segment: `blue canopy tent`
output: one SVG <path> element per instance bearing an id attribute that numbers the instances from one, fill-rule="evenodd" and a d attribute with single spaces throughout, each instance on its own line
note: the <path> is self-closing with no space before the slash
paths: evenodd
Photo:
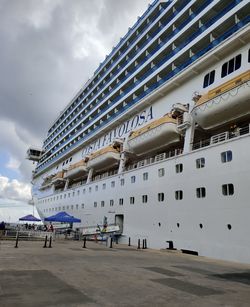
<path id="1" fill-rule="evenodd" d="M 31 214 L 29 215 L 27 215 L 23 217 L 19 218 L 19 221 L 35 222 L 39 222 L 42 221 Z"/>
<path id="2" fill-rule="evenodd" d="M 81 221 L 81 219 L 76 218 L 63 211 L 64 212 L 60 212 L 55 215 L 53 215 L 44 219 L 44 221 L 54 222 L 71 223 L 80 223 Z"/>

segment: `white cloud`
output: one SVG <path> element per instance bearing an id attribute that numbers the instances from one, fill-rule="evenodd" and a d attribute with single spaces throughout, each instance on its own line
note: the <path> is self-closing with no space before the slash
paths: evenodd
<path id="1" fill-rule="evenodd" d="M 17 200 L 28 201 L 31 197 L 31 190 L 30 185 L 19 181 L 15 179 L 11 180 L 7 177 L 0 175 L 0 198 L 3 198 Z"/>

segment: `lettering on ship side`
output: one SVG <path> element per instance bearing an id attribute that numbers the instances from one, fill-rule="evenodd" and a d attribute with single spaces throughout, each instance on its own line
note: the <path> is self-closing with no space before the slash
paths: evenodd
<path id="1" fill-rule="evenodd" d="M 152 106 L 144 110 L 139 114 L 136 115 L 132 118 L 123 123 L 119 126 L 109 132 L 88 146 L 83 149 L 82 154 L 83 157 L 91 153 L 92 152 L 97 150 L 112 143 L 113 140 L 118 137 L 121 138 L 126 137 L 130 132 L 134 130 L 138 127 L 144 124 L 153 119 L 153 111 Z"/>

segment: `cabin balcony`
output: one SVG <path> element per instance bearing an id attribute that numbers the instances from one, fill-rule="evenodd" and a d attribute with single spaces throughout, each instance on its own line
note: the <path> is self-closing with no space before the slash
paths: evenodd
<path id="1" fill-rule="evenodd" d="M 128 138 L 127 143 L 127 150 L 139 156 L 148 153 L 161 149 L 179 142 L 180 140 L 180 133 L 177 128 L 177 120 L 173 118 L 169 113 L 163 117 L 158 119 L 139 129 L 132 132 Z"/>
<path id="2" fill-rule="evenodd" d="M 88 171 L 86 163 L 84 160 L 82 160 L 76 163 L 71 165 L 66 171 L 64 175 L 64 178 L 67 179 L 76 179 L 82 177 L 87 174 Z"/>
<path id="3" fill-rule="evenodd" d="M 250 88 L 250 70 L 249 70 L 226 82 L 205 94 L 201 96 L 199 100 L 196 103 L 191 113 L 194 119 L 202 128 L 206 130 L 215 128 L 224 124 L 229 123 L 250 113 L 250 94 L 249 96 Z"/>
<path id="4" fill-rule="evenodd" d="M 92 168 L 97 171 L 105 169 L 109 169 L 115 166 L 118 166 L 120 159 L 120 150 L 116 147 L 112 146 L 108 146 L 95 152 L 90 155 L 87 164 L 88 169 Z"/>

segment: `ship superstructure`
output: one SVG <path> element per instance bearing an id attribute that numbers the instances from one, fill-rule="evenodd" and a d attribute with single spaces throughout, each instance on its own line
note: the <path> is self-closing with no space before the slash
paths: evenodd
<path id="1" fill-rule="evenodd" d="M 250 262 L 250 247 L 246 235 L 250 230 L 247 219 L 250 209 L 248 202 L 249 160 L 250 80 L 250 4 L 248 0 L 238 1 L 215 0 L 205 1 L 157 1 L 153 2 L 96 70 L 93 76 L 76 95 L 50 127 L 42 149 L 29 149 L 29 158 L 38 162 L 33 178 L 33 197 L 42 218 L 64 210 L 82 218 L 82 226 L 93 226 L 102 223 L 104 217 L 120 226 L 123 240 L 147 237 L 151 247 L 166 248 L 166 241 L 172 241 L 175 247 L 218 258 Z"/>

